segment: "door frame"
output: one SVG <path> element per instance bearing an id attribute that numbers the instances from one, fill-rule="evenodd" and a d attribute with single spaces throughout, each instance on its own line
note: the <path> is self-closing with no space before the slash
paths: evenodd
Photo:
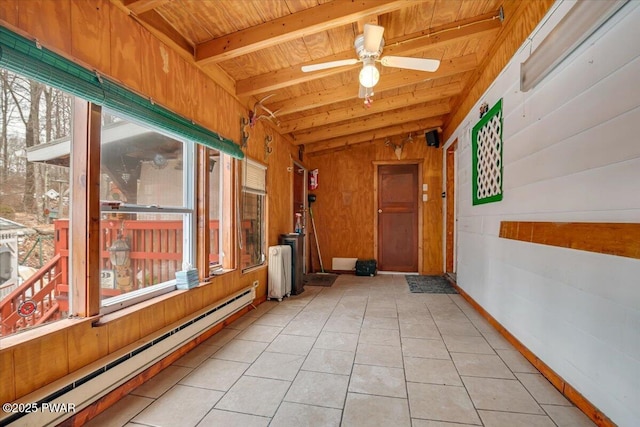
<path id="1" fill-rule="evenodd" d="M 445 273 L 456 273 L 457 255 L 457 240 L 456 225 L 457 221 L 456 210 L 456 199 L 458 156 L 457 150 L 458 148 L 458 141 L 457 139 L 444 150 L 445 182 L 445 201 L 444 205 L 445 213 L 445 231 L 444 235 L 445 243 L 444 269 Z"/>
<path id="2" fill-rule="evenodd" d="M 379 172 L 379 166 L 386 165 L 401 165 L 414 164 L 418 166 L 418 190 L 416 197 L 418 200 L 418 237 L 417 241 L 418 265 L 418 273 L 422 273 L 423 269 L 423 224 L 424 220 L 423 215 L 423 203 L 421 195 L 424 194 L 422 190 L 423 186 L 422 160 L 399 160 L 397 161 L 373 161 L 374 168 L 373 185 L 373 193 L 374 201 L 373 205 L 374 231 L 374 256 L 377 257 L 379 248 L 378 223 L 378 200 L 379 184 L 378 180 Z"/>

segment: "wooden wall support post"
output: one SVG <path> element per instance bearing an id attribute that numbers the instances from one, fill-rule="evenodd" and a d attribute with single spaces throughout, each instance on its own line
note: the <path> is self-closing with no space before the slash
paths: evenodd
<path id="1" fill-rule="evenodd" d="M 72 142 L 72 180 L 71 222 L 70 247 L 72 307 L 72 314 L 83 317 L 93 316 L 99 314 L 100 306 L 100 162 L 101 128 L 101 107 L 75 97 L 74 104 Z"/>
<path id="2" fill-rule="evenodd" d="M 209 276 L 209 263 L 210 241 L 209 218 L 210 214 L 209 209 L 209 195 L 207 191 L 209 187 L 210 176 L 209 167 L 209 155 L 208 150 L 205 146 L 197 145 L 196 156 L 197 171 L 196 188 L 196 193 L 197 197 L 196 204 L 196 232 L 197 252 L 196 267 L 199 271 L 201 282 Z"/>

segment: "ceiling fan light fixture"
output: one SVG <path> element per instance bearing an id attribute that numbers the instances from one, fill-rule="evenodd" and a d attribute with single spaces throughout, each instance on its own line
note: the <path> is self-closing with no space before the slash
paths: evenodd
<path id="1" fill-rule="evenodd" d="M 362 86 L 366 88 L 371 88 L 375 86 L 378 82 L 380 77 L 380 74 L 378 70 L 373 61 L 369 63 L 365 63 L 365 64 L 360 72 L 359 77 L 359 81 Z"/>

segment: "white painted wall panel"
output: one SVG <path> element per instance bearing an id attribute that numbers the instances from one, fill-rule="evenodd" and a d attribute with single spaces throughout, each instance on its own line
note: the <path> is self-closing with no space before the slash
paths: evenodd
<path id="1" fill-rule="evenodd" d="M 640 146 L 637 142 L 638 132 L 635 127 L 640 121 L 640 108 L 636 108 L 590 129 L 581 134 L 575 135 L 549 147 L 540 150 L 525 157 L 509 161 L 504 173 L 511 177 L 505 184 L 506 189 L 522 186 L 530 183 L 597 168 L 640 157 Z"/>
<path id="2" fill-rule="evenodd" d="M 640 418 L 640 260 L 498 238 L 501 221 L 557 221 L 640 222 L 640 24 L 640 1 L 631 1 L 615 16 L 534 89 L 526 93 L 519 92 L 519 65 L 570 8 L 571 2 L 558 2 L 554 12 L 517 53 L 511 62 L 469 113 L 447 143 L 458 139 L 458 157 L 456 203 L 458 224 L 456 270 L 459 285 L 529 349 L 620 426 L 635 426 Z M 478 109 L 481 101 L 492 105 L 503 97 L 504 123 L 504 199 L 500 202 L 472 207 L 470 130 L 478 120 Z"/>

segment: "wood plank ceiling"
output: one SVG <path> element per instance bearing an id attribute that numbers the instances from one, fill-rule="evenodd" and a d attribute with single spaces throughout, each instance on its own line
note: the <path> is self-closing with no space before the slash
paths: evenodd
<path id="1" fill-rule="evenodd" d="M 133 16 L 191 55 L 199 66 L 210 75 L 225 76 L 239 100 L 249 107 L 268 96 L 263 104 L 278 117 L 271 120 L 274 129 L 296 145 L 303 145 L 306 153 L 338 149 L 347 145 L 390 139 L 399 141 L 411 135 L 424 138 L 425 131 L 446 126 L 452 114 L 477 78 L 487 55 L 496 50 L 500 32 L 507 23 L 498 18 L 503 6 L 506 21 L 519 6 L 520 1 L 504 0 L 111 0 L 129 9 Z M 440 68 L 433 73 L 378 66 L 382 78 L 374 88 L 373 102 L 368 106 L 358 97 L 360 64 L 307 73 L 301 72 L 301 66 L 356 57 L 354 41 L 366 22 L 383 26 L 385 44 L 382 56 L 390 55 L 440 59 Z"/>

